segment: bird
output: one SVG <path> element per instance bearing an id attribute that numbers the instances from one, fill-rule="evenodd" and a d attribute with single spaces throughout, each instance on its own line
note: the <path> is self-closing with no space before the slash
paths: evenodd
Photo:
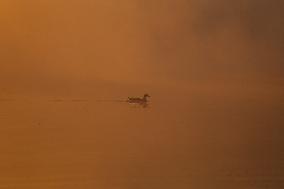
<path id="1" fill-rule="evenodd" d="M 127 102 L 130 103 L 142 104 L 146 104 L 148 101 L 147 97 L 148 98 L 151 96 L 147 94 L 144 94 L 143 98 L 135 97 L 128 97 L 128 98 Z"/>

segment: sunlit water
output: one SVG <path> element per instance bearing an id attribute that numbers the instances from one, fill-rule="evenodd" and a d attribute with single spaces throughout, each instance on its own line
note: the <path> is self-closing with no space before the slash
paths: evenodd
<path id="1" fill-rule="evenodd" d="M 283 143 L 284 109 L 283 102 L 253 98 L 219 98 L 208 95 L 188 97 L 188 99 L 180 98 L 160 99 L 154 96 L 147 109 L 121 102 L 104 102 L 91 98 L 83 98 L 83 101 L 65 97 L 58 101 L 48 97 L 17 99 L 9 100 L 5 99 L 0 102 L 0 188 L 43 189 L 70 189 L 74 188 L 91 189 L 140 189 L 170 189 L 174 188 L 181 189 L 209 189 L 220 188 L 245 189 L 284 188 L 284 156 Z"/>

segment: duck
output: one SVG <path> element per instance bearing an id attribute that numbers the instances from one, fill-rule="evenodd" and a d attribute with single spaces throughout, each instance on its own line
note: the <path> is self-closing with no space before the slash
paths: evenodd
<path id="1" fill-rule="evenodd" d="M 130 103 L 142 104 L 146 104 L 148 101 L 147 97 L 148 98 L 151 96 L 148 94 L 144 94 L 143 98 L 135 97 L 128 97 L 128 98 L 127 102 Z"/>

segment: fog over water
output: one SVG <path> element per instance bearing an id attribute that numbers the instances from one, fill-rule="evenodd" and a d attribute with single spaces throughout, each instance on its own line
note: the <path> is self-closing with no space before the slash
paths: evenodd
<path id="1" fill-rule="evenodd" d="M 273 188 L 284 188 L 283 119 L 284 105 L 284 20 L 284 3 L 276 0 L 174 0 L 153 1 L 147 0 L 71 0 L 67 1 L 59 0 L 1 0 L 0 6 L 0 188 L 100 188 L 104 189 L 125 188 L 200 188 L 204 189 L 221 188 L 252 189 Z M 148 108 L 122 102 L 129 96 L 141 96 L 147 92 L 151 96 Z"/>

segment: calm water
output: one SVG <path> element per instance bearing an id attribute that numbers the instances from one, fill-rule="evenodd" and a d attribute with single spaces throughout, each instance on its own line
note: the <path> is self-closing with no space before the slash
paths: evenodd
<path id="1" fill-rule="evenodd" d="M 136 188 L 147 189 L 168 188 L 189 189 L 211 189 L 215 188 L 256 189 L 268 188 L 273 189 L 284 188 L 284 152 L 283 147 L 284 103 L 273 98 L 251 97 L 223 97 L 204 95 L 190 95 L 181 97 L 159 98 L 153 94 L 149 108 L 143 108 L 119 102 L 100 102 L 93 98 L 81 98 L 87 101 L 78 101 L 79 98 L 61 98 L 57 100 L 49 97 L 4 99 L 0 102 L 0 188 L 42 189 L 46 188 L 63 189 L 81 188 L 120 189 L 131 189 Z"/>

